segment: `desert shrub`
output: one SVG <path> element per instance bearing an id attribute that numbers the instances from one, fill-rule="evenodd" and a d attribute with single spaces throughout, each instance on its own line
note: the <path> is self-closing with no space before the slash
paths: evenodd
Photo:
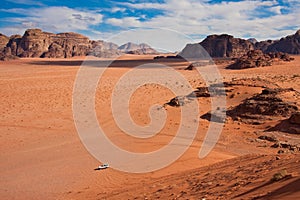
<path id="1" fill-rule="evenodd" d="M 288 176 L 288 174 L 286 170 L 282 170 L 274 174 L 271 180 L 272 181 L 277 181 L 281 180 L 286 177 Z"/>

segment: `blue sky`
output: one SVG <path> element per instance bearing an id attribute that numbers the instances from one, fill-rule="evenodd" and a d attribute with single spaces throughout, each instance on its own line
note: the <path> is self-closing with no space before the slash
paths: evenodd
<path id="1" fill-rule="evenodd" d="M 227 33 L 239 37 L 246 38 L 253 37 L 259 40 L 279 38 L 286 35 L 293 34 L 296 30 L 300 28 L 300 0 L 233 0 L 229 1 L 217 0 L 153 0 L 155 1 L 141 0 L 118 1 L 112 0 L 42 0 L 38 1 L 34 0 L 2 0 L 0 11 L 0 32 L 7 35 L 18 34 L 23 34 L 26 29 L 31 28 L 39 28 L 49 32 L 78 32 L 88 36 L 92 39 L 106 39 L 123 31 L 130 30 L 133 28 L 153 28 L 173 30 L 178 33 L 186 35 L 197 41 L 201 41 L 206 35 L 213 34 Z M 140 34 L 136 32 L 129 37 L 135 37 L 134 34 Z M 152 36 L 146 34 L 148 39 Z"/>

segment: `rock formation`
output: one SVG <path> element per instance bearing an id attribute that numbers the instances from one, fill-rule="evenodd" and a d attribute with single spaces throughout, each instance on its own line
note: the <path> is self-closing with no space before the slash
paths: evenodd
<path id="1" fill-rule="evenodd" d="M 261 51 L 266 52 L 267 48 L 276 41 L 272 40 L 267 40 L 265 41 L 256 42 L 255 45 L 255 49 L 259 50 L 263 50 Z"/>
<path id="2" fill-rule="evenodd" d="M 268 40 L 259 42 L 253 38 L 246 40 L 238 38 L 234 38 L 233 36 L 225 34 L 219 35 L 211 35 L 206 37 L 202 42 L 194 44 L 187 44 L 186 46 L 178 55 L 184 58 L 188 58 L 209 59 L 209 55 L 214 58 L 238 58 L 244 55 L 251 50 L 260 50 L 265 53 L 274 52 L 280 52 L 292 54 L 300 54 L 300 29 L 295 34 L 286 37 L 279 40 Z"/>
<path id="3" fill-rule="evenodd" d="M 119 56 L 123 54 L 119 49 L 118 51 L 118 45 L 115 44 L 110 42 L 106 42 L 102 40 L 97 40 L 99 41 L 92 41 L 92 48 L 89 53 L 89 55 L 92 55 L 97 57 L 108 58 L 114 58 Z"/>
<path id="4" fill-rule="evenodd" d="M 39 29 L 29 29 L 25 31 L 23 36 L 18 35 L 14 35 L 10 37 L 6 45 L 6 53 L 10 52 L 11 55 L 21 57 L 37 57 L 60 58 L 67 58 L 75 56 L 82 56 L 86 55 L 91 47 L 90 40 L 86 37 L 76 33 L 64 33 L 56 34 L 44 32 Z"/>
<path id="5" fill-rule="evenodd" d="M 241 121 L 246 123 L 255 124 L 262 124 L 266 120 L 271 119 L 274 117 L 287 117 L 299 110 L 297 103 L 295 103 L 299 97 L 299 94 L 295 90 L 288 88 L 290 89 L 264 89 L 261 94 L 258 94 L 252 97 L 245 100 L 239 105 L 232 109 L 227 112 L 228 115 L 235 120 Z"/>
<path id="6" fill-rule="evenodd" d="M 239 58 L 232 64 L 227 67 L 229 69 L 238 69 L 253 68 L 258 67 L 271 66 L 272 64 L 272 59 L 269 55 L 265 54 L 260 50 L 251 50 L 245 55 Z"/>
<path id="7" fill-rule="evenodd" d="M 293 113 L 289 119 L 289 122 L 293 124 L 297 124 L 300 125 L 300 112 L 295 112 L 297 113 Z"/>
<path id="8" fill-rule="evenodd" d="M 246 40 L 248 41 L 255 45 L 258 41 L 254 38 L 250 38 Z"/>
<path id="9" fill-rule="evenodd" d="M 300 113 L 299 111 L 297 112 L 292 113 L 290 117 L 284 120 L 283 120 L 275 126 L 268 129 L 267 131 L 278 131 L 285 132 L 293 134 L 300 134 Z"/>
<path id="10" fill-rule="evenodd" d="M 294 35 L 290 35 L 286 37 L 282 38 L 278 41 L 274 42 L 267 47 L 266 52 L 283 52 L 291 54 L 300 54 L 300 30 L 298 30 Z"/>
<path id="11" fill-rule="evenodd" d="M 144 43 L 139 44 L 131 43 L 133 42 L 129 42 L 127 43 L 122 45 L 117 49 L 124 53 L 133 54 L 139 54 L 137 55 L 146 54 L 158 54 L 158 52 L 154 49 L 152 48 L 148 45 Z"/>
<path id="12" fill-rule="evenodd" d="M 233 64 L 231 64 L 226 68 L 231 69 L 240 69 L 253 68 L 260 67 L 271 66 L 273 61 L 273 60 L 290 61 L 294 59 L 295 58 L 291 58 L 287 53 L 276 52 L 272 52 L 265 54 L 260 50 L 250 50 L 247 54 L 237 59 L 236 60 Z"/>
<path id="13" fill-rule="evenodd" d="M 233 36 L 225 34 L 221 34 L 223 35 L 212 35 L 208 36 L 208 37 L 198 44 L 189 44 L 178 54 L 181 56 L 185 58 L 190 58 L 194 57 L 201 58 L 208 58 L 205 54 L 206 52 L 212 57 L 225 57 L 236 58 L 240 57 L 245 54 L 250 50 L 254 50 L 254 45 L 250 42 L 246 40 L 238 38 L 234 38 Z M 202 53 L 202 51 L 201 46 L 207 51 Z M 199 45 L 200 44 L 201 47 L 200 48 Z"/>
<path id="14" fill-rule="evenodd" d="M 0 33 L 0 51 L 1 51 L 5 48 L 7 43 L 8 43 L 9 39 L 8 37 Z"/>

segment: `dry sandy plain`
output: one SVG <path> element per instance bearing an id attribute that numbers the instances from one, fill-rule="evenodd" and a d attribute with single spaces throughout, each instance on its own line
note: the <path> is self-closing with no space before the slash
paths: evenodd
<path id="1" fill-rule="evenodd" d="M 195 139 L 189 149 L 175 163 L 158 171 L 142 174 L 125 173 L 111 168 L 100 171 L 93 170 L 101 163 L 88 153 L 78 137 L 72 114 L 72 92 L 76 75 L 83 58 L 67 59 L 22 59 L 0 62 L 0 119 L 0 166 L 1 170 L 0 187 L 0 199 L 165 199 L 295 199 L 300 198 L 300 155 L 296 153 L 277 154 L 278 149 L 270 148 L 271 142 L 256 140 L 258 136 L 264 134 L 264 130 L 277 124 L 281 119 L 272 120 L 260 125 L 252 125 L 235 122 L 231 120 L 225 123 L 220 139 L 211 153 L 203 159 L 198 159 L 198 153 L 204 138 L 209 122 L 199 118 L 199 128 Z M 115 124 L 110 111 L 111 92 L 117 80 L 132 67 L 144 63 L 154 62 L 151 56 L 124 56 L 105 72 L 105 76 L 101 79 L 96 96 L 96 108 L 98 119 L 111 140 L 119 146 L 130 151 L 147 152 L 158 149 L 170 141 L 178 127 L 180 108 L 166 107 L 168 114 L 166 125 L 160 134 L 147 140 L 142 140 L 130 137 L 122 133 Z M 300 56 L 295 56 L 295 61 L 276 64 L 270 67 L 242 70 L 227 70 L 223 64 L 217 65 L 225 81 L 230 81 L 234 79 L 255 78 L 261 85 L 288 88 L 292 87 L 300 93 Z M 148 107 L 154 103 L 164 104 L 174 97 L 173 93 L 166 89 L 155 85 L 148 85 L 137 90 L 131 99 L 130 113 L 137 124 L 144 125 L 149 122 Z M 234 98 L 227 98 L 227 107 L 235 106 L 245 99 L 261 92 L 262 88 L 243 85 L 233 87 Z M 193 87 L 203 86 L 203 81 L 192 71 L 181 70 L 188 65 L 183 62 L 164 61 L 164 64 L 173 67 L 179 72 L 183 74 Z M 277 182 L 270 182 L 273 175 L 284 168 L 291 176 Z M 209 112 L 210 104 L 209 98 L 199 98 L 200 109 L 199 115 Z M 300 142 L 299 135 L 274 132 L 279 139 Z"/>

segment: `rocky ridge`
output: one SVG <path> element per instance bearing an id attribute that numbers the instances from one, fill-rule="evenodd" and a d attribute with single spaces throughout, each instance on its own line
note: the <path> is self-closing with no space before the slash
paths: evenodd
<path id="1" fill-rule="evenodd" d="M 281 52 L 291 54 L 300 54 L 300 29 L 295 34 L 290 36 L 284 37 L 279 40 L 269 40 L 257 42 L 253 37 L 247 40 L 239 38 L 236 38 L 231 35 L 226 34 L 216 35 L 211 35 L 207 36 L 204 40 L 199 43 L 193 44 L 187 44 L 186 46 L 178 55 L 184 58 L 197 58 L 199 59 L 208 58 L 207 53 L 208 53 L 210 57 L 217 58 L 238 58 L 244 55 L 248 52 L 252 50 L 260 50 L 264 53 L 277 52 Z"/>
<path id="2" fill-rule="evenodd" d="M 250 50 L 249 52 L 237 59 L 236 60 L 233 64 L 231 64 L 226 68 L 229 69 L 240 69 L 253 68 L 260 67 L 271 66 L 273 62 L 273 61 L 277 60 L 282 61 L 290 61 L 295 59 L 291 57 L 286 53 L 278 52 L 263 53 L 261 50 Z"/>
<path id="3" fill-rule="evenodd" d="M 80 56 L 93 55 L 99 57 L 116 57 L 121 55 L 125 53 L 136 54 L 148 54 L 159 53 L 146 44 L 142 44 L 138 45 L 133 43 L 129 43 L 121 46 L 116 45 L 116 44 L 99 40 L 100 41 L 94 41 L 83 35 L 76 33 L 70 32 L 57 34 L 45 32 L 40 29 L 29 29 L 25 31 L 24 36 L 18 35 L 13 35 L 8 37 L 0 33 L 0 59 L 5 60 L 17 57 L 30 57 L 53 58 L 68 58 L 76 56 Z"/>

